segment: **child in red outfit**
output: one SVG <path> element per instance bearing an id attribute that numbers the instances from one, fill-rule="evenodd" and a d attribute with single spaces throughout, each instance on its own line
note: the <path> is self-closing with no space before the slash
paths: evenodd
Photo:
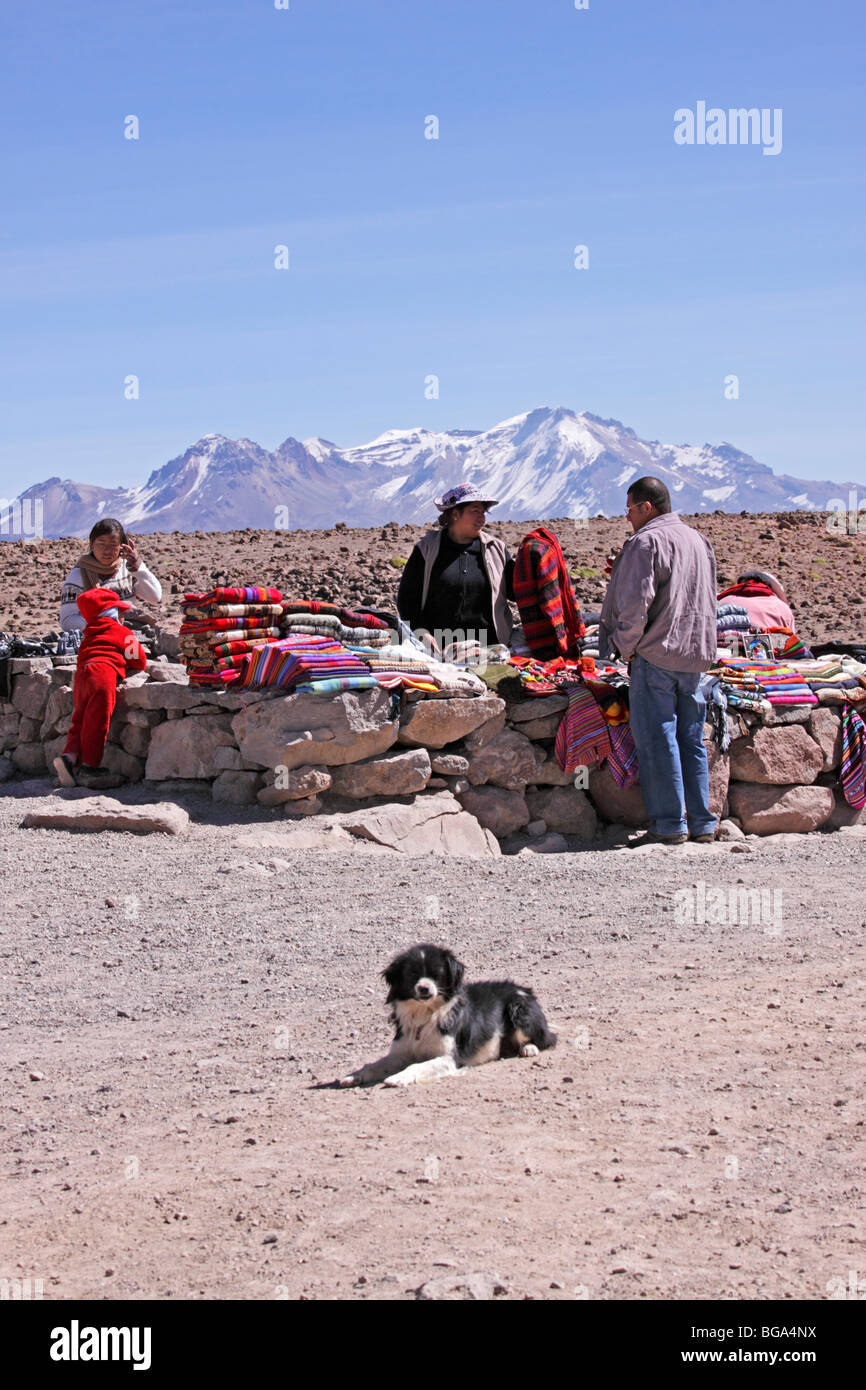
<path id="1" fill-rule="evenodd" d="M 78 651 L 74 688 L 74 706 L 73 719 L 63 753 L 53 760 L 62 785 L 70 786 L 81 784 L 91 787 L 116 784 L 110 773 L 101 769 L 110 720 L 115 706 L 117 685 L 126 675 L 147 668 L 146 655 L 132 631 L 118 621 L 119 612 L 131 608 L 130 604 L 122 601 L 109 589 L 95 587 L 78 595 L 77 605 L 86 623 L 85 633 Z"/>

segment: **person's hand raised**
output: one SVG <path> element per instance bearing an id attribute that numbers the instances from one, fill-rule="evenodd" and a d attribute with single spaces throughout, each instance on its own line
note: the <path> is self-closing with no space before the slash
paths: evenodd
<path id="1" fill-rule="evenodd" d="M 135 540 L 131 536 L 128 543 L 121 545 L 119 553 L 121 557 L 127 561 L 128 568 L 133 572 L 137 571 L 141 563 L 141 560 L 135 547 Z"/>

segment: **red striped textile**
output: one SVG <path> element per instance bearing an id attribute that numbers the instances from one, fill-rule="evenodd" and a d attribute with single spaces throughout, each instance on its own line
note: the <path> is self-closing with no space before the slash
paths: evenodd
<path id="1" fill-rule="evenodd" d="M 557 657 L 574 658 L 580 655 L 579 639 L 585 635 L 585 628 L 567 570 L 565 559 L 556 536 L 540 526 L 524 538 L 517 552 L 514 574 L 514 592 L 526 640 L 532 654 L 539 659 L 546 660 Z"/>

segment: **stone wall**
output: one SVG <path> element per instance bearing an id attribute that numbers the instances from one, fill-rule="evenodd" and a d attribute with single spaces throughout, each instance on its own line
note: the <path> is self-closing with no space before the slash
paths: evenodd
<path id="1" fill-rule="evenodd" d="M 260 805 L 292 817 L 365 811 L 381 826 L 385 807 L 394 803 L 415 808 L 403 821 L 421 836 L 445 836 L 484 851 L 523 847 L 565 849 L 569 837 L 590 841 L 608 824 L 638 827 L 647 821 L 640 788 L 619 789 L 606 769 L 590 769 L 585 791 L 562 773 L 553 756 L 553 740 L 567 701 L 564 695 L 506 701 L 494 695 L 454 698 L 408 693 L 395 713 L 389 691 L 349 691 L 332 697 L 271 691 L 219 692 L 189 687 L 182 667 L 159 659 L 120 686 L 103 764 L 134 782 L 146 780 L 160 797 L 191 790 L 208 793 L 213 800 L 243 806 Z M 866 823 L 866 812 L 853 813 L 838 789 L 841 719 L 836 708 L 789 707 L 745 737 L 733 720 L 730 754 L 722 756 L 707 724 L 712 809 L 748 833 L 767 834 Z M 34 657 L 13 660 L 11 700 L 0 701 L 0 778 L 53 776 L 52 760 L 62 749 L 71 720 L 74 658 Z"/>

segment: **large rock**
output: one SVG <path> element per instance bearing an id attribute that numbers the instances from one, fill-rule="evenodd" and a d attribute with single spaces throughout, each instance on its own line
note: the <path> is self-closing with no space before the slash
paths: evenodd
<path id="1" fill-rule="evenodd" d="M 124 685 L 118 690 L 117 708 L 122 713 L 128 710 L 139 709 L 151 711 L 160 710 L 175 710 L 182 711 L 201 703 L 209 703 L 208 694 L 199 688 L 179 683 L 155 681 L 132 687 Z M 231 697 L 220 692 L 220 699 L 227 700 Z"/>
<path id="2" fill-rule="evenodd" d="M 11 759 L 20 771 L 34 773 L 43 770 L 46 766 L 46 756 L 45 747 L 39 742 L 18 742 L 11 752 Z"/>
<path id="3" fill-rule="evenodd" d="M 101 764 L 102 768 L 122 776 L 132 782 L 140 781 L 144 775 L 144 762 L 140 759 L 117 745 L 109 741 L 105 746 Z"/>
<path id="4" fill-rule="evenodd" d="M 330 772 L 324 768 L 309 766 L 303 766 L 280 773 L 278 785 L 275 774 L 271 772 L 266 774 L 267 785 L 261 788 L 257 795 L 259 803 L 266 806 L 274 806 L 307 798 L 312 798 L 330 788 L 332 779 Z"/>
<path id="5" fill-rule="evenodd" d="M 66 683 L 53 686 L 47 700 L 40 730 L 40 738 L 44 740 L 57 734 L 59 724 L 64 717 L 73 713 L 74 705 L 73 688 L 71 684 Z"/>
<path id="6" fill-rule="evenodd" d="M 561 769 L 552 752 L 546 758 L 542 749 L 536 747 L 535 752 L 537 765 L 530 782 L 539 785 L 568 786 L 574 785 L 574 777 L 567 774 Z"/>
<path id="7" fill-rule="evenodd" d="M 836 789 L 834 793 L 835 801 L 834 808 L 826 824 L 835 829 L 853 826 L 866 826 L 866 807 L 856 809 L 848 804 L 841 789 Z"/>
<path id="8" fill-rule="evenodd" d="M 52 686 L 51 676 L 48 671 L 42 670 L 16 676 L 13 682 L 12 703 L 21 714 L 33 718 L 42 718 Z"/>
<path id="9" fill-rule="evenodd" d="M 568 708 L 568 697 L 563 694 L 553 694 L 545 697 L 531 697 L 518 701 L 509 701 L 507 705 L 506 716 L 509 723 L 517 724 L 527 721 L 533 721 L 556 714 L 560 715 Z"/>
<path id="10" fill-rule="evenodd" d="M 41 810 L 27 813 L 22 822 L 22 826 L 91 831 L 108 830 L 125 831 L 140 834 L 157 832 L 176 835 L 186 831 L 189 824 L 189 814 L 178 806 L 165 803 L 128 806 L 110 797 L 96 796 L 61 802 L 46 802 Z"/>
<path id="11" fill-rule="evenodd" d="M 40 656 L 36 657 L 20 657 L 11 659 L 10 673 L 14 676 L 28 675 L 38 672 L 42 672 L 50 674 L 53 668 L 53 662 L 51 656 Z"/>
<path id="12" fill-rule="evenodd" d="M 423 699 L 410 706 L 404 715 L 399 730 L 399 742 L 406 745 L 439 748 L 465 737 L 493 718 L 504 714 L 505 704 L 499 697 Z"/>
<path id="13" fill-rule="evenodd" d="M 212 759 L 216 746 L 231 746 L 235 742 L 231 727 L 231 714 L 220 714 L 214 717 L 171 720 L 158 725 L 152 731 L 144 776 L 151 781 L 176 778 L 196 780 L 213 776 L 216 770 Z M 181 690 L 178 686 L 166 685 L 157 688 L 164 690 Z"/>
<path id="14" fill-rule="evenodd" d="M 815 830 L 827 822 L 834 810 L 835 800 L 833 790 L 825 787 L 797 785 L 781 786 L 731 781 L 728 795 L 731 812 L 741 824 L 745 832 L 763 835 L 791 832 L 801 833 Z"/>
<path id="15" fill-rule="evenodd" d="M 573 787 L 554 787 L 528 792 L 526 800 L 532 817 L 544 821 L 550 831 L 568 835 L 574 835 L 586 840 L 594 839 L 598 823 L 596 812 L 586 793 Z"/>
<path id="16" fill-rule="evenodd" d="M 151 681 L 188 685 L 188 674 L 185 666 L 178 663 L 154 661 L 150 663 L 147 669 L 147 673 Z"/>
<path id="17" fill-rule="evenodd" d="M 468 739 L 469 763 L 468 778 L 471 785 L 482 786 L 488 783 L 512 790 L 520 790 L 534 778 L 537 768 L 535 753 L 530 740 L 514 729 L 502 729 L 493 740 L 476 750 L 471 747 Z"/>
<path id="18" fill-rule="evenodd" d="M 559 713 L 554 713 L 538 719 L 522 722 L 519 726 L 520 730 L 527 738 L 537 741 L 555 739 L 563 715 Z"/>
<path id="19" fill-rule="evenodd" d="M 812 784 L 823 769 L 824 756 L 821 748 L 803 725 L 793 724 L 777 727 L 759 727 L 747 737 L 734 740 L 730 747 L 730 777 L 735 781 L 772 785 Z"/>
<path id="20" fill-rule="evenodd" d="M 396 741 L 399 725 L 390 716 L 391 702 L 389 693 L 383 689 L 346 692 L 327 698 L 313 694 L 297 694 L 246 706 L 233 718 L 232 727 L 240 751 L 246 759 L 271 769 L 281 765 L 291 769 L 307 764 L 334 766 L 356 761 L 385 752 Z"/>
<path id="21" fill-rule="evenodd" d="M 492 786 L 468 787 L 459 794 L 459 802 L 485 829 L 489 829 L 499 839 L 517 831 L 529 823 L 531 818 L 525 798 L 521 792 Z"/>
<path id="22" fill-rule="evenodd" d="M 504 706 L 481 725 L 470 733 L 466 735 L 464 740 L 466 751 L 471 752 L 483 748 L 499 735 L 505 726 L 505 710 Z"/>
<path id="23" fill-rule="evenodd" d="M 455 753 L 441 753 L 432 755 L 431 764 L 433 773 L 444 776 L 464 777 L 468 774 L 469 766 L 467 758 Z"/>
<path id="24" fill-rule="evenodd" d="M 614 780 L 606 763 L 601 769 L 595 768 L 589 772 L 589 795 L 601 817 L 606 821 L 622 823 L 626 825 L 636 827 L 646 825 L 649 820 L 639 783 L 635 783 L 627 788 L 620 788 Z"/>
<path id="25" fill-rule="evenodd" d="M 500 852 L 498 843 L 486 833 L 474 816 L 465 811 L 451 793 L 446 791 L 416 797 L 411 805 L 387 805 L 341 814 L 340 819 L 341 826 L 351 834 L 377 843 L 411 856 L 437 854 L 477 859 L 498 856 Z"/>
<path id="26" fill-rule="evenodd" d="M 4 756 L 0 756 L 0 782 L 4 782 L 10 779 L 15 775 L 16 769 L 14 764 L 11 759 Z"/>
<path id="27" fill-rule="evenodd" d="M 393 753 L 364 762 L 350 763 L 336 768 L 332 774 L 332 791 L 336 794 L 358 799 L 380 796 L 401 796 L 414 795 L 426 786 L 432 772 L 429 754 L 424 747 Z"/>
<path id="28" fill-rule="evenodd" d="M 15 711 L 0 716 L 0 752 L 15 746 L 18 740 L 18 733 L 22 715 Z"/>
<path id="29" fill-rule="evenodd" d="M 115 736 L 115 741 L 128 753 L 140 759 L 146 759 L 149 748 L 151 735 L 151 730 L 146 727 L 128 724 L 121 724 Z"/>
<path id="30" fill-rule="evenodd" d="M 260 774 L 249 771 L 226 770 L 219 773 L 212 785 L 212 797 L 214 801 L 240 805 L 251 805 L 256 803 L 256 794 L 260 779 Z"/>
<path id="31" fill-rule="evenodd" d="M 823 756 L 823 771 L 835 770 L 841 763 L 841 719 L 838 711 L 830 707 L 819 707 L 811 713 L 808 725 L 809 732 L 821 749 Z"/>

